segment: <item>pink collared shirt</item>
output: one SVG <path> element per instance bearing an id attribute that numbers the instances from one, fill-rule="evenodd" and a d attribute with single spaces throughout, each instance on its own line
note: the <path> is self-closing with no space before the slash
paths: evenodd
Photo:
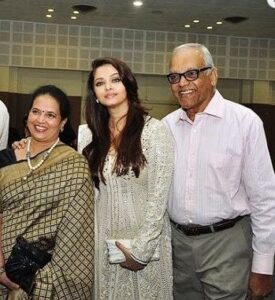
<path id="1" fill-rule="evenodd" d="M 163 120 L 170 130 L 174 138 L 175 160 L 175 169 L 169 198 L 168 209 L 171 219 L 180 224 L 195 224 L 208 225 L 222 220 L 235 218 L 236 216 L 250 214 L 251 218 L 253 234 L 253 258 L 252 271 L 257 273 L 272 274 L 274 262 L 275 240 L 275 177 L 267 145 L 262 121 L 253 111 L 239 104 L 224 99 L 217 90 L 204 112 L 196 114 L 194 122 L 192 122 L 181 108 L 169 114 Z"/>

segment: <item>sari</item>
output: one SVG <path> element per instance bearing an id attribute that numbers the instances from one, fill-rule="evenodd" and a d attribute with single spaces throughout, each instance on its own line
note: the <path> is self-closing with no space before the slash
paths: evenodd
<path id="1" fill-rule="evenodd" d="M 50 155 L 39 168 L 26 177 L 29 169 L 26 161 L 16 161 L 0 169 L 0 213 L 2 213 L 2 251 L 6 261 L 18 236 L 22 235 L 28 242 L 46 245 L 48 253 L 52 254 L 52 259 L 44 268 L 39 270 L 35 277 L 35 284 L 30 297 L 21 289 L 11 292 L 4 286 L 0 284 L 0 299 L 76 299 L 83 300 L 92 298 L 94 260 L 94 211 L 92 183 L 88 165 L 84 157 L 66 145 L 62 144 L 54 148 Z M 43 157 L 45 150 L 32 159 L 32 164 L 36 165 Z"/>

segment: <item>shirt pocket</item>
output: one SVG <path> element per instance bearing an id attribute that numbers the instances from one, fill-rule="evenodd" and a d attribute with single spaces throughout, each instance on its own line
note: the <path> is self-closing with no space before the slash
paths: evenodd
<path id="1" fill-rule="evenodd" d="M 236 193 L 240 185 L 242 173 L 242 157 L 236 153 L 236 154 L 229 153 L 231 154 L 212 153 L 209 167 L 213 176 L 219 184 L 222 189 L 229 193 L 231 197 Z"/>

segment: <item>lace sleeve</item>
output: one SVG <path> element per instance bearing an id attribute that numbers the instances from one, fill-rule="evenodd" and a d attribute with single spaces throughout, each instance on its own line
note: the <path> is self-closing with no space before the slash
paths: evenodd
<path id="1" fill-rule="evenodd" d="M 79 153 L 82 153 L 83 149 L 92 141 L 92 134 L 90 130 L 87 125 L 88 124 L 82 124 L 84 125 L 80 125 L 78 129 L 78 145 L 77 149 Z"/>
<path id="2" fill-rule="evenodd" d="M 158 246 L 160 237 L 163 231 L 163 226 L 167 226 L 164 221 L 167 216 L 166 211 L 169 191 L 173 169 L 173 162 L 174 154 L 172 140 L 170 134 L 164 124 L 157 120 L 152 120 L 153 125 L 149 125 L 147 132 L 148 136 L 148 149 L 145 149 L 148 172 L 148 192 L 144 212 L 146 215 L 137 236 L 134 241 L 131 252 L 134 257 L 144 262 L 150 261 L 154 254 L 154 253 Z"/>

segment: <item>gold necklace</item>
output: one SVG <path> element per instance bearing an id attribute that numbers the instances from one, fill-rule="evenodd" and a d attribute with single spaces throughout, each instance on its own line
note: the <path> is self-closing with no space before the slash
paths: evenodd
<path id="1" fill-rule="evenodd" d="M 26 180 L 32 173 L 32 172 L 40 167 L 48 157 L 54 148 L 55 148 L 59 141 L 59 137 L 54 143 L 43 156 L 41 160 L 35 165 L 33 166 L 31 163 L 31 155 L 30 151 L 31 143 L 31 138 L 28 139 L 28 140 L 26 156 L 27 161 L 29 169 L 28 173 L 23 177 L 23 180 Z"/>

